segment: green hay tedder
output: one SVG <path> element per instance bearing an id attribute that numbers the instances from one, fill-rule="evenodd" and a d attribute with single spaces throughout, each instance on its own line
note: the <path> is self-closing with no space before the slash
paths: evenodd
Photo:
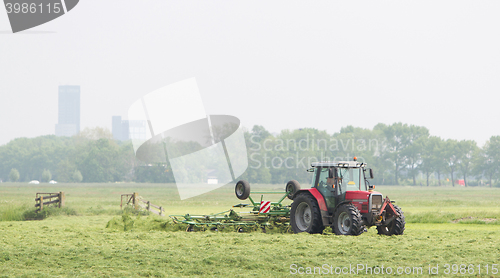
<path id="1" fill-rule="evenodd" d="M 235 193 L 239 200 L 249 200 L 252 204 L 238 204 L 233 206 L 233 209 L 214 214 L 206 215 L 170 215 L 175 224 L 188 224 L 186 231 L 203 231 L 207 230 L 218 231 L 224 229 L 234 229 L 234 231 L 242 232 L 260 229 L 265 232 L 271 229 L 276 229 L 281 232 L 286 232 L 290 230 L 289 217 L 290 211 L 290 207 L 282 204 L 283 200 L 292 193 L 291 189 L 289 192 L 251 192 L 254 194 L 261 194 L 260 201 L 254 201 L 250 194 L 250 184 L 246 181 L 242 180 L 237 183 L 235 187 Z M 263 199 L 264 194 L 283 194 L 277 202 L 265 201 Z M 240 211 L 246 209 L 251 211 Z"/>

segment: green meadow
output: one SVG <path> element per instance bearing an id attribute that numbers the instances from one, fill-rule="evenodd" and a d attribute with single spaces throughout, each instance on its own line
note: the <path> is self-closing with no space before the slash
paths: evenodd
<path id="1" fill-rule="evenodd" d="M 498 277 L 500 266 L 500 188 L 446 187 L 377 186 L 376 190 L 393 199 L 405 212 L 407 224 L 405 234 L 401 236 L 379 236 L 373 227 L 359 237 L 336 236 L 328 228 L 322 235 L 250 232 L 245 233 L 227 232 L 185 232 L 184 227 L 171 223 L 170 218 L 137 212 L 131 209 L 120 210 L 120 194 L 136 192 L 145 199 L 165 208 L 165 214 L 206 214 L 224 211 L 241 202 L 234 195 L 234 187 L 229 185 L 200 196 L 180 202 L 175 185 L 126 183 L 31 185 L 20 183 L 0 183 L 0 277 L 183 277 L 187 276 L 242 277 L 342 276 L 365 277 L 374 276 L 387 277 Z M 47 219 L 23 221 L 34 210 L 36 192 L 54 192 L 65 191 L 67 206 L 63 209 L 50 208 Z M 252 185 L 252 190 L 268 190 L 283 191 L 285 185 Z M 264 199 L 276 200 L 280 195 L 270 195 Z"/>

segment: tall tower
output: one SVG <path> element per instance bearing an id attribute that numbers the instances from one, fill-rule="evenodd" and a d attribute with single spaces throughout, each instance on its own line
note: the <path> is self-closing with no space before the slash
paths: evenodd
<path id="1" fill-rule="evenodd" d="M 78 134 L 80 131 L 80 86 L 59 86 L 58 101 L 58 124 L 56 124 L 55 131 L 56 136 L 72 136 Z"/>
<path id="2" fill-rule="evenodd" d="M 123 135 L 124 135 L 125 130 L 124 129 L 123 122 L 121 116 L 112 116 L 112 130 L 113 138 L 117 140 L 123 141 L 125 140 Z M 128 133 L 128 129 L 127 127 L 127 131 Z"/>

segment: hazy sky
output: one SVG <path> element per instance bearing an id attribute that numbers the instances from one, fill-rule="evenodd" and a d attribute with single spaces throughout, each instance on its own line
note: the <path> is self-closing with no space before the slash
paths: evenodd
<path id="1" fill-rule="evenodd" d="M 432 135 L 457 139 L 473 139 L 482 144 L 492 135 L 500 135 L 500 1 L 359 1 L 178 1 L 82 0 L 74 9 L 62 17 L 24 32 L 12 34 L 4 6 L 0 7 L 0 145 L 14 138 L 54 134 L 57 117 L 57 94 L 59 85 L 81 85 L 81 128 L 101 126 L 111 129 L 111 115 L 126 116 L 129 106 L 140 97 L 163 86 L 191 77 L 196 78 L 208 114 L 227 114 L 237 116 L 248 129 L 258 123 L 273 132 L 304 127 L 312 127 L 333 133 L 348 125 L 371 128 L 378 123 L 400 122 L 428 127 Z"/>

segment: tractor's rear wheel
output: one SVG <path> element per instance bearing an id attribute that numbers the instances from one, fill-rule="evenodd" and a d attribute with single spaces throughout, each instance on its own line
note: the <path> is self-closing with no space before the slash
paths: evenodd
<path id="1" fill-rule="evenodd" d="M 239 200 L 244 200 L 248 198 L 250 194 L 250 186 L 248 182 L 244 180 L 239 180 L 241 181 L 238 181 L 235 187 L 235 194 Z"/>
<path id="2" fill-rule="evenodd" d="M 293 196 L 294 196 L 296 192 L 300 191 L 300 186 L 299 182 L 295 180 L 290 180 L 286 185 L 285 192 L 290 192 L 291 190 L 291 193 L 286 196 L 291 200 L 293 200 Z"/>
<path id="3" fill-rule="evenodd" d="M 399 215 L 399 216 L 392 220 L 389 224 L 381 226 L 377 226 L 377 228 L 378 234 L 391 236 L 389 235 L 403 235 L 405 228 L 405 217 L 403 211 L 398 206 L 394 205 L 394 207 Z"/>
<path id="4" fill-rule="evenodd" d="M 315 198 L 309 194 L 304 193 L 298 195 L 294 200 L 291 207 L 290 216 L 290 222 L 294 233 L 308 232 L 309 233 L 322 233 L 325 227 L 322 224 L 321 214 L 317 202 Z"/>
<path id="5" fill-rule="evenodd" d="M 349 203 L 350 204 L 344 204 L 338 207 L 335 213 L 333 228 L 335 234 L 340 235 L 352 235 L 357 236 L 365 231 L 365 227 L 362 223 L 362 218 L 360 213 L 358 209 L 354 205 Z"/>

